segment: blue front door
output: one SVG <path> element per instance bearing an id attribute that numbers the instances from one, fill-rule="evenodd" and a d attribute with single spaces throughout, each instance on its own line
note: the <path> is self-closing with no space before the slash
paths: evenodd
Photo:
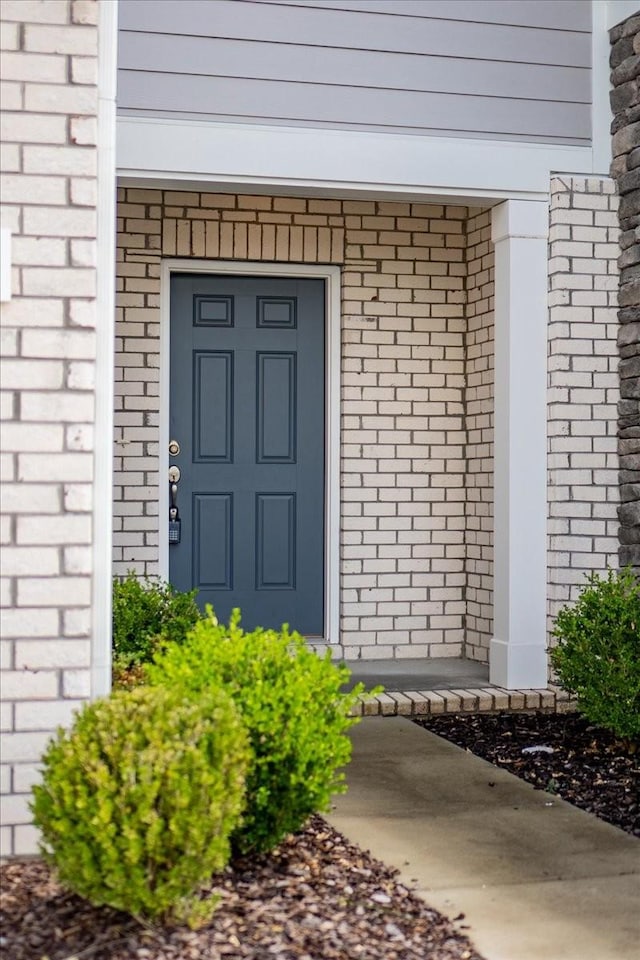
<path id="1" fill-rule="evenodd" d="M 170 463 L 180 468 L 177 501 L 181 522 L 181 539 L 169 547 L 171 582 L 181 590 L 197 587 L 199 604 L 211 603 L 219 619 L 227 619 L 233 606 L 241 607 L 244 628 L 280 626 L 284 622 L 308 636 L 324 636 L 324 467 L 325 325 L 324 280 L 174 274 L 171 281 L 170 438 L 179 444 L 179 453 L 170 456 Z"/>

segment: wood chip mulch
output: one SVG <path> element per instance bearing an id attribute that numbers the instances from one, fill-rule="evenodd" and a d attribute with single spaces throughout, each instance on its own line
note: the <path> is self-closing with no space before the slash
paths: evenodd
<path id="1" fill-rule="evenodd" d="M 12 861 L 1 868 L 0 920 L 2 956 L 16 960 L 232 960 L 482 960 L 467 938 L 461 916 L 451 922 L 425 904 L 397 880 L 395 872 L 350 843 L 319 817 L 313 817 L 302 832 L 285 840 L 272 854 L 235 864 L 213 879 L 212 887 L 221 893 L 221 903 L 211 922 L 201 930 L 145 928 L 126 915 L 107 908 L 96 908 L 60 887 L 41 860 Z"/>
<path id="2" fill-rule="evenodd" d="M 578 714 L 504 714 L 496 715 L 456 715 L 422 718 L 414 722 L 531 783 L 537 788 L 555 795 L 640 838 L 640 751 L 618 740 L 610 733 L 594 726 Z"/>

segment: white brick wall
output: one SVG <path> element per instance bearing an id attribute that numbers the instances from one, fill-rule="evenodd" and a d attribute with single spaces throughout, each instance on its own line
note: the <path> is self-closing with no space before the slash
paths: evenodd
<path id="1" fill-rule="evenodd" d="M 37 762 L 49 735 L 89 695 L 92 509 L 95 328 L 96 113 L 97 5 L 93 0 L 2 0 L 3 167 L 1 221 L 13 231 L 13 300 L 2 304 L 2 439 L 3 457 L 2 524 L 5 547 L 2 552 L 2 686 L 4 731 L 2 738 L 3 854 L 33 852 L 36 837 L 28 822 L 27 801 Z"/>
<path id="2" fill-rule="evenodd" d="M 158 429 L 160 256 L 200 257 L 341 264 L 343 268 L 342 315 L 342 648 L 348 657 L 456 656 L 462 653 L 465 573 L 464 445 L 465 249 L 466 207 L 440 205 L 221 195 L 132 189 L 120 190 L 118 274 L 115 548 L 116 571 L 157 572 Z"/>
<path id="3" fill-rule="evenodd" d="M 617 507 L 619 500 L 617 442 L 617 402 L 619 392 L 617 338 L 618 242 L 617 197 L 613 181 L 607 178 L 562 177 L 552 179 L 551 190 L 549 268 L 549 419 L 548 423 L 549 463 L 549 622 L 565 602 L 575 599 L 587 571 L 603 571 L 607 565 L 617 568 Z"/>
<path id="4" fill-rule="evenodd" d="M 466 613 L 465 656 L 487 663 L 493 627 L 493 416 L 494 390 L 494 255 L 491 240 L 491 212 L 471 210 L 467 226 L 467 263 L 466 408 L 467 441 L 466 454 Z"/>

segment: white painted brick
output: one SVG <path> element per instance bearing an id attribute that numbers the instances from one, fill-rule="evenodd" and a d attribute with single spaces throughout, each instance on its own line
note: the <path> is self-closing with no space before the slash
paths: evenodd
<path id="1" fill-rule="evenodd" d="M 0 361 L 0 381 L 4 389 L 22 389 L 25 383 L 31 383 L 41 388 L 56 389 L 61 387 L 64 368 L 61 361 L 12 359 Z"/>
<path id="2" fill-rule="evenodd" d="M 5 174 L 0 177 L 0 186 L 4 203 L 62 205 L 66 203 L 66 183 L 64 177 L 53 177 L 17 174 Z M 56 236 L 60 235 L 54 226 L 55 217 L 66 212 L 61 209 L 57 210 L 48 209 L 44 213 L 37 207 L 33 208 L 29 207 L 23 214 L 24 234 Z M 36 214 L 35 218 L 31 220 L 31 214 Z"/>
<path id="3" fill-rule="evenodd" d="M 63 482 L 91 481 L 93 476 L 93 460 L 89 454 L 81 453 L 66 453 L 62 454 L 19 454 L 18 479 L 22 481 L 56 480 Z"/>
<path id="4" fill-rule="evenodd" d="M 73 300 L 70 306 L 70 320 L 73 325 L 79 327 L 96 327 L 97 315 L 95 300 Z"/>
<path id="5" fill-rule="evenodd" d="M 39 765 L 35 764 L 18 764 L 14 767 L 13 776 L 13 783 L 16 794 L 26 793 L 30 793 L 33 786 L 41 781 L 41 769 Z"/>
<path id="6" fill-rule="evenodd" d="M 35 827 L 29 824 L 16 825 L 13 831 L 14 835 L 13 852 L 15 856 L 31 856 L 37 854 L 39 851 L 40 834 Z"/>
<path id="7" fill-rule="evenodd" d="M 65 697 L 88 698 L 91 693 L 91 676 L 89 670 L 67 670 L 63 671 L 63 692 Z"/>
<path id="8" fill-rule="evenodd" d="M 97 262 L 97 250 L 96 241 L 92 240 L 71 240 L 71 262 L 74 266 L 95 267 Z"/>
<path id="9" fill-rule="evenodd" d="M 23 169 L 26 174 L 43 174 L 81 176 L 96 176 L 96 151 L 90 147 L 82 146 L 43 146 L 26 144 L 23 150 Z M 91 117 L 75 118 L 71 121 L 72 139 L 75 143 L 92 143 L 90 139 L 77 140 L 81 136 L 90 136 L 89 131 L 95 128 L 95 119 Z"/>
<path id="10" fill-rule="evenodd" d="M 59 574 L 60 564 L 58 550 L 54 548 L 4 547 L 2 561 L 2 568 L 4 576 L 15 576 L 36 575 L 40 576 L 55 575 Z"/>
<path id="11" fill-rule="evenodd" d="M 3 79 L 14 81 L 23 81 L 58 84 L 62 84 L 66 81 L 67 67 L 65 58 L 61 56 L 48 55 L 48 51 L 40 55 L 22 51 L 13 53 L 8 52 L 3 53 L 2 60 Z"/>
<path id="12" fill-rule="evenodd" d="M 23 109 L 23 84 L 10 81 L 2 81 L 0 84 L 0 99 L 3 104 L 3 109 L 7 111 L 14 110 L 18 111 Z"/>
<path id="13" fill-rule="evenodd" d="M 93 426 L 89 424 L 74 424 L 67 427 L 65 432 L 66 446 L 69 451 L 94 451 L 94 435 Z"/>
<path id="14" fill-rule="evenodd" d="M 35 513 L 39 514 L 54 513 L 60 513 L 60 494 L 58 486 L 41 484 L 34 485 L 14 484 L 4 484 L 2 490 L 2 509 L 8 513 Z"/>
<path id="15" fill-rule="evenodd" d="M 17 670 L 25 669 L 49 669 L 90 667 L 90 643 L 85 640 L 63 640 L 57 639 L 44 641 L 38 640 L 18 640 L 15 644 L 15 666 Z M 67 611 L 72 614 L 77 611 Z"/>
<path id="16" fill-rule="evenodd" d="M 8 702 L 0 702 L 0 732 L 9 732 L 14 730 L 14 703 L 6 701 Z M 0 791 L 4 793 L 8 791 Z"/>
<path id="17" fill-rule="evenodd" d="M 0 768 L 0 794 L 4 795 L 11 792 L 11 775 L 12 771 L 10 767 L 3 764 Z"/>
<path id="18" fill-rule="evenodd" d="M 94 414 L 94 396 L 89 393 L 54 393 L 24 392 L 22 399 L 22 416 L 24 421 L 33 421 L 58 423 L 74 421 L 92 421 Z M 44 431 L 51 431 L 51 426 L 44 426 L 37 429 Z M 22 425 L 22 429 L 35 429 L 37 428 Z M 36 445 L 30 449 L 39 449 Z"/>
<path id="19" fill-rule="evenodd" d="M 22 272 L 24 293 L 31 296 L 48 295 L 57 295 L 63 297 L 90 297 L 95 295 L 96 287 L 96 275 L 94 269 L 72 268 L 67 269 L 61 268 L 23 268 Z"/>
<path id="20" fill-rule="evenodd" d="M 4 113 L 0 119 L 0 132 L 3 142 L 31 143 L 64 144 L 67 140 L 67 120 L 61 116 L 44 115 L 21 113 Z M 64 74 L 65 65 L 63 58 L 55 58 L 60 60 Z M 7 169 L 3 164 L 3 170 Z"/>
<path id="21" fill-rule="evenodd" d="M 32 701 L 26 701 L 15 704 L 15 728 L 17 732 L 22 731 L 53 730 L 59 726 L 66 727 L 70 725 L 76 712 L 83 702 L 79 700 L 61 700 L 52 702 Z"/>
<path id="22" fill-rule="evenodd" d="M 13 608 L 4 610 L 0 613 L 1 633 L 3 638 L 38 637 L 51 637 L 58 635 L 58 625 L 59 619 L 57 610 L 23 609 Z"/>
<path id="23" fill-rule="evenodd" d="M 97 51 L 97 31 L 91 26 L 53 26 L 37 24 L 36 25 L 26 24 L 24 46 L 26 51 L 47 52 L 66 54 L 94 55 Z"/>
<path id="24" fill-rule="evenodd" d="M 88 637 L 91 633 L 93 625 L 91 611 L 89 608 L 71 608 L 64 611 L 63 616 L 63 633 L 65 637 Z"/>
<path id="25" fill-rule="evenodd" d="M 93 493 L 91 485 L 87 484 L 71 484 L 65 485 L 64 492 L 64 505 L 66 510 L 77 513 L 91 511 L 93 504 Z"/>
<path id="26" fill-rule="evenodd" d="M 0 675 L 0 688 L 2 692 L 2 698 L 6 700 L 45 699 L 51 699 L 57 697 L 58 687 L 58 674 L 54 671 L 41 671 L 18 670 L 14 671 L 3 671 Z M 5 761 L 11 758 L 4 755 Z"/>
<path id="27" fill-rule="evenodd" d="M 61 427 L 51 425 L 46 426 L 13 422 L 11 423 L 3 423 L 0 429 L 1 442 L 5 452 L 32 451 L 50 451 L 57 452 L 63 450 L 63 435 Z"/>
<path id="28" fill-rule="evenodd" d="M 70 390 L 93 390 L 95 383 L 95 365 L 92 363 L 73 362 L 68 365 L 67 386 Z"/>
<path id="29" fill-rule="evenodd" d="M 21 167 L 21 149 L 18 144 L 6 143 L 0 143 L 0 169 L 7 173 L 16 173 L 20 171 Z M 4 221 L 9 221 L 8 211 L 4 210 L 2 215 L 3 225 L 5 225 Z M 20 228 L 16 223 L 10 225 L 7 223 L 8 228 L 15 232 Z"/>
<path id="30" fill-rule="evenodd" d="M 98 24 L 98 16 L 99 6 L 96 0 L 72 0 L 72 22 L 82 24 Z"/>
<path id="31" fill-rule="evenodd" d="M 96 238 L 96 216 L 95 211 L 88 209 L 76 209 L 72 208 L 57 210 L 50 210 L 44 207 L 25 208 L 24 215 L 24 233 L 40 236 L 68 237 L 81 237 Z M 46 184 L 58 183 L 57 178 L 46 178 Z M 61 179 L 63 198 L 59 202 L 64 202 L 64 196 L 65 180 Z M 21 180 L 26 182 L 37 179 L 24 176 Z M 41 203 L 47 201 L 32 201 Z"/>
<path id="32" fill-rule="evenodd" d="M 3 0 L 2 13 L 3 20 L 30 23 L 40 23 L 63 24 L 68 23 L 68 0 L 30 0 Z"/>
<path id="33" fill-rule="evenodd" d="M 91 547 L 69 547 L 64 549 L 64 569 L 66 574 L 90 574 L 92 571 L 93 555 Z"/>
<path id="34" fill-rule="evenodd" d="M 15 794 L 10 796 L 3 798 L 2 804 L 3 808 L 3 822 L 13 824 L 28 824 L 31 820 L 31 814 L 29 808 L 29 804 L 31 800 L 30 794 Z"/>
<path id="35" fill-rule="evenodd" d="M 11 300 L 11 302 L 2 304 L 3 322 L 8 325 L 17 327 L 32 326 L 41 326 L 54 327 L 63 325 L 63 304 L 60 300 L 42 299 L 33 300 L 25 298 Z M 21 382 L 31 382 L 30 378 Z"/>
<path id="36" fill-rule="evenodd" d="M 67 245 L 65 241 L 52 238 L 44 239 L 18 236 L 13 239 L 12 246 L 12 256 L 14 264 L 18 265 L 57 266 L 64 266 L 67 261 Z"/>
<path id="37" fill-rule="evenodd" d="M 93 207 L 97 205 L 97 183 L 94 179 L 72 178 L 70 182 L 70 193 L 71 203 L 75 206 L 82 206 Z"/>
<path id="38" fill-rule="evenodd" d="M 26 516 L 18 517 L 17 526 L 17 544 L 82 544 L 91 542 L 91 518 L 83 514 L 71 514 L 59 516 Z"/>
<path id="39" fill-rule="evenodd" d="M 5 50 L 18 50 L 20 43 L 20 33 L 19 31 L 20 25 L 17 23 L 2 22 L 0 29 L 0 49 Z"/>
<path id="40" fill-rule="evenodd" d="M 61 606 L 67 603 L 72 602 L 80 606 L 91 604 L 91 583 L 88 577 L 66 577 L 23 578 L 18 581 L 17 601 L 19 606 L 41 607 Z"/>

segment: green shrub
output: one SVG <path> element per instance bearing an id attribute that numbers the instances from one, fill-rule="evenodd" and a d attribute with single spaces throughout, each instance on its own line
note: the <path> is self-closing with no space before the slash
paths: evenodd
<path id="1" fill-rule="evenodd" d="M 243 806 L 249 751 L 247 735 L 234 703 L 221 691 L 212 690 L 200 699 L 187 698 L 177 690 L 141 687 L 130 692 L 120 691 L 84 707 L 68 732 L 60 730 L 45 752 L 43 783 L 34 787 L 33 820 L 42 832 L 42 854 L 57 869 L 61 882 L 96 905 L 106 904 L 140 917 L 193 921 L 206 918 L 216 905 L 212 899 L 204 903 L 197 897 L 201 885 L 229 861 L 229 834 L 238 822 Z"/>
<path id="2" fill-rule="evenodd" d="M 209 606 L 206 617 L 198 623 L 182 645 L 172 645 L 157 654 L 147 673 L 151 683 L 185 687 L 198 695 L 210 686 L 221 684 L 234 700 L 248 729 L 253 755 L 247 779 L 247 806 L 242 824 L 231 837 L 236 854 L 270 850 L 289 833 L 299 829 L 311 813 L 328 809 L 332 793 L 344 791 L 344 774 L 337 771 L 350 759 L 351 744 L 345 732 L 356 720 L 347 715 L 363 688 L 361 684 L 350 693 L 340 692 L 349 675 L 348 668 L 331 664 L 329 652 L 323 659 L 310 649 L 299 634 L 290 632 L 285 624 L 281 632 L 259 629 L 245 634 L 239 626 L 240 612 L 234 609 L 228 628 L 218 623 Z"/>
<path id="3" fill-rule="evenodd" d="M 196 590 L 187 593 L 178 591 L 169 584 L 160 581 L 140 580 L 132 572 L 124 580 L 114 579 L 113 586 L 113 655 L 114 681 L 126 686 L 139 681 L 139 665 L 150 662 L 161 637 L 173 642 L 180 642 L 201 616 L 195 600 Z"/>
<path id="4" fill-rule="evenodd" d="M 640 739 L 640 584 L 628 569 L 617 574 L 610 570 L 605 580 L 594 574 L 590 575 L 574 606 L 563 608 L 558 614 L 553 634 L 560 642 L 551 652 L 551 661 L 563 686 L 577 697 L 579 710 L 593 723 L 611 730 L 621 738 Z"/>

